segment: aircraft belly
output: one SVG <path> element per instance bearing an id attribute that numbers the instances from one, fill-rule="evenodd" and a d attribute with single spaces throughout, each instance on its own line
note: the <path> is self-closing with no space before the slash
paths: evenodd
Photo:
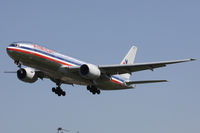
<path id="1" fill-rule="evenodd" d="M 101 80 L 97 81 L 96 85 L 97 84 L 96 86 L 100 89 L 103 90 L 116 90 L 129 89 L 133 87 L 129 87 L 123 84 L 118 84 L 114 82 L 110 81 L 112 80 L 106 79 L 108 80 Z"/>
<path id="2" fill-rule="evenodd" d="M 62 72 L 62 79 L 61 77 L 62 81 L 65 81 L 65 83 L 73 84 L 84 85 L 88 85 L 92 84 L 92 81 L 84 78 L 79 75 L 81 74 L 77 73 L 73 73 L 66 70 L 65 71 L 61 70 L 59 70 L 61 74 Z"/>
<path id="3" fill-rule="evenodd" d="M 70 84 L 74 84 L 83 85 L 87 85 L 87 83 L 83 81 L 69 77 L 70 76 L 64 76 L 60 78 L 62 79 L 61 80 L 65 82 L 63 83 Z"/>

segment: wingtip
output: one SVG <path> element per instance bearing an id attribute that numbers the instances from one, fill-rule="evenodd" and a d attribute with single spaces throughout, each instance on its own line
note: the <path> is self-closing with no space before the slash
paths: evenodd
<path id="1" fill-rule="evenodd" d="M 198 59 L 191 58 L 190 61 L 194 61 Z"/>

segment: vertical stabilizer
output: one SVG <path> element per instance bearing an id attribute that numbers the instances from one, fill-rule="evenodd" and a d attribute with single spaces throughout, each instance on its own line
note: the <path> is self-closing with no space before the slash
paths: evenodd
<path id="1" fill-rule="evenodd" d="M 135 56 L 136 56 L 137 48 L 136 46 L 132 46 L 131 48 L 124 58 L 121 63 L 122 65 L 125 64 L 134 64 Z M 127 73 L 119 75 L 127 79 L 128 81 L 130 78 L 131 74 L 130 73 Z"/>

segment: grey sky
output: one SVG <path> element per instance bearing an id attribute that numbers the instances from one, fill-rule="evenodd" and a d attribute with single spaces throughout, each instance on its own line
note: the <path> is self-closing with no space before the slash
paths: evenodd
<path id="1" fill-rule="evenodd" d="M 200 40 L 200 2 L 197 0 L 167 0 L 169 1 L 127 0 L 120 1 L 112 0 L 104 0 L 98 1 L 92 0 L 78 1 L 60 0 L 56 1 L 42 0 L 27 1 L 23 0 L 0 0 L 0 42 L 2 50 L 0 53 L 0 67 L 2 71 L 0 75 L 1 88 L 0 99 L 0 132 L 9 133 L 27 133 L 55 133 L 58 126 L 74 131 L 78 130 L 82 133 L 126 133 L 130 132 L 145 133 L 175 133 L 179 132 L 184 133 L 199 133 L 200 129 L 199 125 L 200 121 L 200 95 L 199 82 L 200 80 L 199 61 L 168 66 L 167 68 L 158 69 L 153 72 L 149 71 L 133 73 L 132 80 L 167 79 L 170 83 L 163 83 L 143 85 L 138 85 L 135 90 L 112 91 L 103 91 L 101 95 L 94 96 L 81 86 L 74 87 L 66 85 L 61 86 L 67 91 L 66 97 L 57 97 L 50 89 L 56 85 L 49 80 L 39 81 L 34 84 L 27 84 L 18 80 L 15 74 L 3 74 L 3 70 L 18 70 L 11 59 L 7 55 L 5 50 L 8 45 L 15 41 L 29 41 L 36 42 L 44 46 L 70 56 L 96 64 L 116 64 L 120 62 L 133 44 L 138 47 L 136 62 L 146 62 L 179 59 L 190 58 L 199 58 Z"/>

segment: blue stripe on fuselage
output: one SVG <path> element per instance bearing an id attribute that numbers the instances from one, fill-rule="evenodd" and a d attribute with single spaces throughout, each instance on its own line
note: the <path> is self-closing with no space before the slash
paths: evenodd
<path id="1" fill-rule="evenodd" d="M 68 63 L 76 65 L 81 66 L 81 64 L 76 62 L 65 59 L 54 55 L 46 52 L 45 51 L 37 50 L 39 49 L 28 48 L 23 46 L 19 47 L 21 48 L 33 51 L 44 54 L 51 57 L 56 58 L 63 61 L 68 62 Z"/>
<path id="2" fill-rule="evenodd" d="M 122 82 L 126 81 L 125 80 L 118 78 L 120 77 L 112 76 L 114 78 Z"/>

